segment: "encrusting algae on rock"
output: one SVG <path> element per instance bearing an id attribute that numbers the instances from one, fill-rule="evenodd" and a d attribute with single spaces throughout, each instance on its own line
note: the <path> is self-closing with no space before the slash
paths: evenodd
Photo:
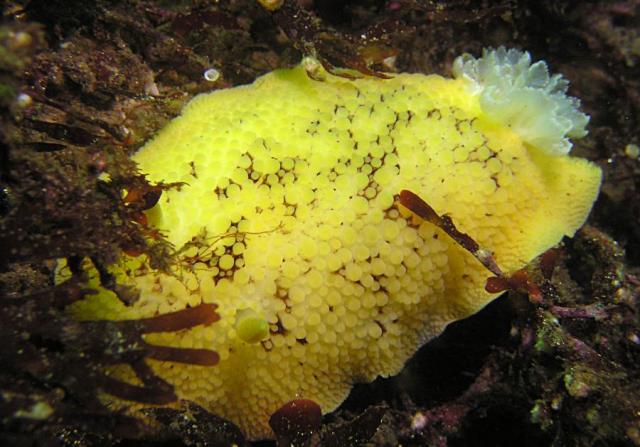
<path id="1" fill-rule="evenodd" d="M 174 333 L 148 334 L 145 340 L 156 345 L 217 350 L 221 361 L 212 367 L 149 360 L 155 372 L 175 386 L 177 395 L 236 423 L 250 439 L 273 438 L 268 422 L 271 413 L 295 398 L 316 401 L 324 413 L 334 410 L 346 397 L 353 384 L 398 373 L 408 358 L 425 342 L 441 333 L 447 324 L 473 314 L 498 295 L 485 292 L 485 283 L 492 273 L 437 226 L 419 219 L 397 202 L 401 190 L 409 190 L 425 200 L 438 214 L 450 216 L 457 228 L 493 251 L 494 258 L 505 272 L 515 271 L 582 226 L 597 195 L 601 178 L 600 168 L 585 160 L 568 156 L 570 138 L 584 135 L 588 117 L 577 110 L 577 100 L 565 96 L 567 82 L 558 76 L 549 76 L 544 62 L 532 64 L 528 54 L 500 48 L 477 60 L 467 56 L 455 62 L 456 80 L 418 74 L 394 74 L 390 79 L 338 77 L 310 63 L 271 72 L 249 85 L 196 96 L 171 123 L 133 157 L 151 182 L 185 182 L 181 188 L 164 192 L 156 206 L 147 212 L 149 224 L 165 233 L 178 252 L 171 274 L 152 269 L 143 256 L 122 259 L 112 270 L 119 283 L 137 288 L 141 298 L 128 307 L 93 280 L 97 293 L 72 306 L 71 311 L 81 319 L 136 319 L 215 302 L 220 321 Z M 121 369 L 113 373 L 128 377 Z"/>

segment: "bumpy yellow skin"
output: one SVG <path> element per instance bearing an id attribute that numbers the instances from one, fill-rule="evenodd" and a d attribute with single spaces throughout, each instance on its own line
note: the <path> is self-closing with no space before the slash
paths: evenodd
<path id="1" fill-rule="evenodd" d="M 449 322 L 472 315 L 495 297 L 483 291 L 490 272 L 434 225 L 418 221 L 396 205 L 394 197 L 404 188 L 418 194 L 440 214 L 449 214 L 459 229 L 494 251 L 497 262 L 506 271 L 518 269 L 582 225 L 598 192 L 600 169 L 584 160 L 566 156 L 551 156 L 523 144 L 516 134 L 484 117 L 476 97 L 469 94 L 467 81 L 405 73 L 388 80 L 369 78 L 351 80 L 316 71 L 312 80 L 302 67 L 272 72 L 250 85 L 199 96 L 133 158 L 152 182 L 186 182 L 182 189 L 166 192 L 148 216 L 151 225 L 163 230 L 180 253 L 173 277 L 140 265 L 142 260 L 126 261 L 117 274 L 142 292 L 138 303 L 124 307 L 112 293 L 104 290 L 73 307 L 80 318 L 124 319 L 146 317 L 204 303 L 219 304 L 220 322 L 186 331 L 148 336 L 146 340 L 161 345 L 215 349 L 222 361 L 212 368 L 151 361 L 154 370 L 175 385 L 178 395 L 238 424 L 250 439 L 272 438 L 267 418 L 292 398 L 312 399 L 327 413 L 343 402 L 353 383 L 396 374 L 408 358 L 426 341 L 438 335 Z M 266 320 L 270 330 L 264 331 L 258 323 Z"/>

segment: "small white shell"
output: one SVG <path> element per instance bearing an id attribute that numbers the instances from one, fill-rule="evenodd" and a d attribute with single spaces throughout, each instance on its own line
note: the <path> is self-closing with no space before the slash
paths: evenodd
<path id="1" fill-rule="evenodd" d="M 219 70 L 218 70 L 214 68 L 210 68 L 205 71 L 203 75 L 205 79 L 209 82 L 214 82 L 218 80 L 220 78 L 221 74 L 220 74 Z"/>

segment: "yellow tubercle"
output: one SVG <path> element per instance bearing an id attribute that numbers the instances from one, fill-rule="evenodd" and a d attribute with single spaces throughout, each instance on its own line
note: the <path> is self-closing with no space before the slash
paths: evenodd
<path id="1" fill-rule="evenodd" d="M 420 196 L 440 215 L 447 214 L 460 230 L 491 250 L 504 271 L 517 270 L 582 225 L 599 190 L 600 169 L 588 161 L 532 147 L 508 126 L 485 114 L 468 80 L 399 73 L 390 79 L 347 79 L 326 73 L 311 78 L 303 66 L 271 72 L 249 85 L 196 96 L 184 111 L 133 157 L 151 182 L 185 182 L 182 188 L 165 192 L 148 215 L 149 224 L 163 231 L 178 251 L 190 243 L 190 250 L 179 251 L 173 276 L 154 270 L 140 261 L 124 260 L 112 269 L 120 281 L 138 289 L 141 298 L 131 306 L 123 306 L 113 294 L 92 283 L 99 292 L 71 308 L 79 318 L 144 318 L 206 303 L 217 303 L 220 320 L 211 326 L 153 335 L 153 343 L 169 346 L 212 349 L 220 354 L 220 363 L 212 367 L 153 362 L 154 371 L 175 386 L 179 398 L 190 400 L 239 425 L 250 439 L 272 438 L 268 416 L 290 400 L 301 398 L 315 400 L 326 414 L 346 398 L 352 383 L 395 374 L 422 344 L 439 334 L 448 323 L 471 315 L 496 297 L 483 289 L 490 274 L 479 262 L 431 223 L 416 223 L 396 206 L 396 197 L 404 188 Z"/>
<path id="2" fill-rule="evenodd" d="M 269 324 L 265 319 L 256 314 L 256 312 L 251 309 L 242 309 L 237 312 L 235 327 L 238 338 L 247 343 L 258 343 L 269 336 Z"/>

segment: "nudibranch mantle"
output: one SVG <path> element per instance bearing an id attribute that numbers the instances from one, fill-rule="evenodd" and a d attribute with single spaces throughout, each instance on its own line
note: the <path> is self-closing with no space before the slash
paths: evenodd
<path id="1" fill-rule="evenodd" d="M 522 97 L 513 111 L 498 96 L 504 87 L 477 84 L 496 80 L 487 75 L 486 64 L 506 64 L 499 73 L 540 72 L 523 53 L 498 50 L 477 61 L 466 58 L 456 62 L 457 79 L 411 74 L 392 75 L 391 79 L 338 77 L 317 68 L 311 77 L 303 65 L 270 73 L 248 85 L 197 96 L 152 140 L 133 157 L 151 182 L 185 182 L 181 188 L 164 192 L 158 204 L 148 212 L 149 224 L 163 231 L 178 251 L 172 275 L 154 270 L 141 257 L 124 259 L 112 269 L 120 282 L 139 289 L 140 300 L 128 307 L 96 283 L 97 293 L 72 306 L 78 318 L 132 319 L 152 316 L 206 303 L 217 303 L 220 322 L 179 332 L 147 335 L 148 342 L 168 346 L 214 349 L 221 357 L 218 365 L 211 367 L 149 361 L 155 371 L 174 385 L 179 398 L 190 400 L 239 425 L 250 439 L 272 438 L 268 417 L 286 402 L 300 398 L 316 401 L 325 413 L 337 408 L 354 384 L 398 373 L 408 358 L 425 342 L 441 333 L 448 323 L 472 315 L 496 297 L 483 289 L 490 272 L 436 226 L 419 220 L 395 201 L 403 188 L 420 195 L 437 213 L 449 215 L 458 228 L 492 251 L 503 271 L 515 271 L 582 226 L 598 193 L 602 173 L 595 164 L 566 154 L 567 135 L 582 136 L 587 119 L 575 108 L 576 100 L 562 98 L 557 106 L 566 132 L 536 138 L 513 123 L 538 123 L 539 107 L 523 107 Z M 534 104 L 548 104 L 565 89 L 565 81 L 547 75 L 513 81 Z M 535 85 L 547 99 L 534 99 Z M 491 91 L 491 102 L 482 92 Z"/>

